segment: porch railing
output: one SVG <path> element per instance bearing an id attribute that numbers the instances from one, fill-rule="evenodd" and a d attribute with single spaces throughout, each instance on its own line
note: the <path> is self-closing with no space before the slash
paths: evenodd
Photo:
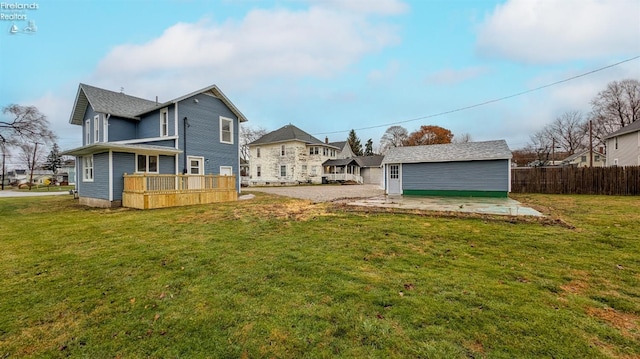
<path id="1" fill-rule="evenodd" d="M 210 203 L 237 200 L 236 176 L 206 175 L 176 175 L 154 174 L 124 174 L 123 206 L 127 207 L 145 209 Z"/>
<path id="2" fill-rule="evenodd" d="M 363 183 L 363 179 L 362 176 L 354 175 L 356 174 L 342 173 L 334 174 L 328 173 L 330 174 L 324 174 L 323 176 L 327 178 L 328 181 L 333 182 L 340 182 L 353 181 L 359 183 Z"/>

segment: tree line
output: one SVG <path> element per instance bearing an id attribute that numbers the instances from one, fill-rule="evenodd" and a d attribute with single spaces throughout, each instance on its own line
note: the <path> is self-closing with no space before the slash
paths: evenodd
<path id="1" fill-rule="evenodd" d="M 586 114 L 576 111 L 568 111 L 562 114 L 538 131 L 530 135 L 530 140 L 524 147 L 513 152 L 514 156 L 513 160 L 520 166 L 529 164 L 540 165 L 547 164 L 559 158 L 565 158 L 578 152 L 591 149 L 595 151 L 602 149 L 603 154 L 606 150 L 605 136 L 640 119 L 640 81 L 633 79 L 625 79 L 620 81 L 612 81 L 590 101 L 591 111 Z"/>

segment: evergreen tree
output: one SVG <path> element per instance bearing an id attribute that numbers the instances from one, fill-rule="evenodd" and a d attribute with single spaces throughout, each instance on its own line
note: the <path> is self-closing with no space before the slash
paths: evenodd
<path id="1" fill-rule="evenodd" d="M 57 174 L 57 170 L 62 166 L 62 157 L 60 153 L 60 147 L 55 142 L 43 166 L 43 168 L 47 170 L 51 170 L 55 174 Z"/>
<path id="2" fill-rule="evenodd" d="M 365 145 L 364 156 L 372 156 L 374 155 L 373 148 L 373 143 L 371 137 L 366 143 Z"/>
<path id="3" fill-rule="evenodd" d="M 348 138 L 347 140 L 350 146 L 353 153 L 357 156 L 362 156 L 363 154 L 362 145 L 354 130 L 352 129 L 349 133 Z"/>

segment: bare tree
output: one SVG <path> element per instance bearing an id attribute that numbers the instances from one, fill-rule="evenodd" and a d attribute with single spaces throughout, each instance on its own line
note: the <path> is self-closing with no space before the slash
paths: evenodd
<path id="1" fill-rule="evenodd" d="M 386 153 L 389 148 L 395 147 L 399 147 L 403 146 L 409 135 L 407 130 L 401 126 L 390 126 L 385 132 L 381 138 L 380 143 L 380 153 Z"/>
<path id="2" fill-rule="evenodd" d="M 34 106 L 23 106 L 15 104 L 11 104 L 3 108 L 2 112 L 4 116 L 0 120 L 0 141 L 9 146 L 16 146 L 22 143 L 31 142 L 40 142 L 49 143 L 55 140 L 56 136 L 49 128 L 49 123 L 44 114 L 40 113 L 38 109 Z"/>
<path id="3" fill-rule="evenodd" d="M 553 145 L 552 141 L 548 135 L 547 131 L 543 129 L 537 132 L 530 136 L 530 144 L 526 146 L 524 150 L 531 153 L 535 153 L 536 161 L 537 161 L 536 165 L 545 165 L 550 159 Z"/>
<path id="4" fill-rule="evenodd" d="M 265 135 L 267 132 L 267 130 L 261 127 L 252 128 L 252 127 L 242 125 L 240 131 L 240 154 L 242 159 L 248 162 L 250 155 L 249 148 L 249 144 Z"/>
<path id="5" fill-rule="evenodd" d="M 31 174 L 28 183 L 30 189 L 31 189 L 33 178 L 33 172 L 36 168 L 42 164 L 44 160 L 42 148 L 38 148 L 38 142 L 33 143 L 25 142 L 18 146 L 19 148 L 19 158 L 21 162 L 27 165 L 27 168 Z"/>
<path id="6" fill-rule="evenodd" d="M 472 142 L 472 138 L 470 134 L 468 133 L 464 133 L 458 136 L 454 136 L 453 143 L 467 143 Z"/>
<path id="7" fill-rule="evenodd" d="M 568 155 L 574 154 L 577 150 L 585 148 L 587 146 L 588 138 L 588 123 L 584 121 L 581 113 L 577 111 L 569 111 L 571 112 L 566 112 L 545 127 L 546 134 L 551 140 L 553 145 L 562 152 Z"/>
<path id="8" fill-rule="evenodd" d="M 589 118 L 593 121 L 594 137 L 601 143 L 606 135 L 615 131 L 640 119 L 640 81 L 633 79 L 626 79 L 618 82 L 614 81 L 609 83 L 606 89 L 600 92 L 591 100 L 592 110 Z"/>

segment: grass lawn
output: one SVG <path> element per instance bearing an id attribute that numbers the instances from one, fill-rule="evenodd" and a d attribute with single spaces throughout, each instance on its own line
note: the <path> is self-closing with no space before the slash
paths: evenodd
<path id="1" fill-rule="evenodd" d="M 67 192 L 70 190 L 76 189 L 74 185 L 66 186 L 57 186 L 37 185 L 33 185 L 30 191 L 28 188 L 19 189 L 18 188 L 12 190 L 23 192 L 58 192 L 62 191 Z"/>
<path id="2" fill-rule="evenodd" d="M 160 210 L 94 209 L 81 207 L 69 196 L 0 199 L 0 358 L 30 357 L 151 358 L 183 357 L 280 358 L 354 357 L 489 358 L 631 358 L 640 356 L 640 199 L 634 197 L 518 195 L 514 197 L 551 215 L 553 221 L 540 222 L 468 216 L 461 218 L 415 213 L 361 212 L 344 207 L 258 194 L 250 201 Z"/>

